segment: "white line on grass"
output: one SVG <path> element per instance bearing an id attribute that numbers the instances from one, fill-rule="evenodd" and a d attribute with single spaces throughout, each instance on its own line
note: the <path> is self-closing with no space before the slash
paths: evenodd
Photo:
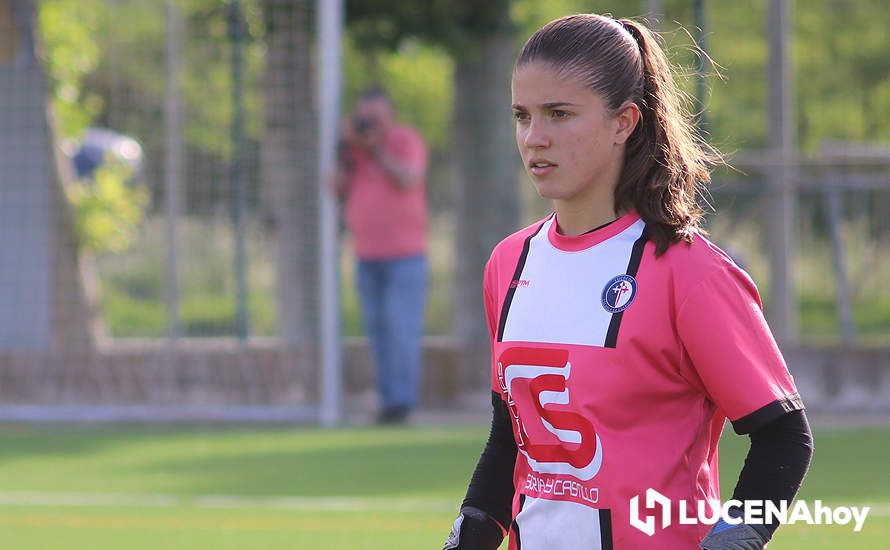
<path id="1" fill-rule="evenodd" d="M 368 497 L 321 497 L 214 495 L 132 494 L 109 493 L 43 492 L 0 492 L 0 506 L 87 507 L 141 507 L 158 508 L 183 507 L 240 509 L 245 508 L 258 508 L 311 511 L 360 511 L 389 510 L 434 512 L 454 510 L 460 500 L 451 500 L 428 498 Z"/>

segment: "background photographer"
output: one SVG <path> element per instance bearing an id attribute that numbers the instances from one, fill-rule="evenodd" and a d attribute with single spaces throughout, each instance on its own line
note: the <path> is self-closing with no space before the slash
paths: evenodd
<path id="1" fill-rule="evenodd" d="M 381 407 L 378 420 L 387 423 L 405 421 L 416 403 L 421 364 L 421 342 L 427 280 L 427 214 L 425 180 L 427 164 L 427 149 L 417 130 L 396 122 L 391 101 L 383 89 L 373 88 L 361 93 L 353 117 L 345 122 L 341 139 L 339 164 L 335 180 L 336 191 L 345 201 L 345 218 L 356 256 L 356 282 L 362 308 L 364 326 L 369 339 Z"/>

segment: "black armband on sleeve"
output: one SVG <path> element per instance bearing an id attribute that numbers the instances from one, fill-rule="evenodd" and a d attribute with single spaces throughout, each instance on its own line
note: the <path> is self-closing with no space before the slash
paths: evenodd
<path id="1" fill-rule="evenodd" d="M 472 476 L 462 507 L 472 507 L 486 512 L 500 524 L 505 531 L 510 527 L 512 514 L 512 501 L 514 493 L 513 475 L 517 452 L 517 448 L 513 433 L 509 410 L 498 392 L 492 392 L 493 413 L 489 437 Z"/>
<path id="2" fill-rule="evenodd" d="M 735 432 L 740 435 L 750 434 L 756 431 L 777 419 L 793 411 L 804 410 L 804 404 L 799 394 L 796 393 L 791 395 L 778 399 L 739 419 L 732 421 L 732 425 Z"/>
<path id="3" fill-rule="evenodd" d="M 754 431 L 750 434 L 751 444 L 733 494 L 732 498 L 739 501 L 752 500 L 773 501 L 777 506 L 780 501 L 792 502 L 809 467 L 814 448 L 812 435 L 804 410 L 794 410 L 783 415 Z M 764 534 L 768 540 L 778 527 L 777 522 L 756 527 L 764 527 Z"/>

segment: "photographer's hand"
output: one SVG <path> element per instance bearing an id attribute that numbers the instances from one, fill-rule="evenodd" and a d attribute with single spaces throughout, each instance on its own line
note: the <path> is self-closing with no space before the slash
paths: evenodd
<path id="1" fill-rule="evenodd" d="M 396 157 L 388 152 L 381 142 L 368 149 L 371 153 L 387 173 L 392 181 L 401 189 L 409 189 L 420 182 L 422 174 L 410 166 L 405 165 Z"/>

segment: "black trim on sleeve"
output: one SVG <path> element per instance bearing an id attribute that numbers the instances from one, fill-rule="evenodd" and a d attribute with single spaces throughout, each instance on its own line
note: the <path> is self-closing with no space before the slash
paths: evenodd
<path id="1" fill-rule="evenodd" d="M 514 296 L 516 289 L 512 282 L 519 280 L 525 265 L 530 246 L 530 240 L 539 233 L 545 224 L 546 220 L 539 225 L 539 226 L 534 232 L 525 239 L 521 253 L 503 304 L 500 315 L 497 336 L 497 341 L 501 342 L 505 328 L 508 312 Z"/>
<path id="2" fill-rule="evenodd" d="M 612 530 L 611 513 L 611 509 L 599 509 L 599 516 L 601 539 L 601 550 L 613 550 L 613 541 Z"/>
<path id="3" fill-rule="evenodd" d="M 743 417 L 731 422 L 734 430 L 737 434 L 742 435 L 749 434 L 768 424 L 774 420 L 792 411 L 801 410 L 805 408 L 799 393 L 795 393 L 772 402 Z"/>
<path id="4" fill-rule="evenodd" d="M 510 414 L 506 404 L 501 397 L 500 393 L 492 391 L 492 421 L 488 440 L 474 471 L 461 507 L 472 507 L 484 511 L 498 522 L 505 530 L 510 525 L 512 514 L 512 502 L 514 494 L 513 475 L 518 450 L 514 437 Z"/>
<path id="5" fill-rule="evenodd" d="M 627 269 L 625 274 L 635 277 L 638 271 L 641 261 L 643 252 L 645 245 L 649 238 L 648 228 L 644 227 L 643 232 L 633 245 L 632 251 Z M 604 347 L 609 348 L 615 348 L 617 344 L 618 331 L 623 317 L 624 310 L 612 315 L 604 343 Z"/>

